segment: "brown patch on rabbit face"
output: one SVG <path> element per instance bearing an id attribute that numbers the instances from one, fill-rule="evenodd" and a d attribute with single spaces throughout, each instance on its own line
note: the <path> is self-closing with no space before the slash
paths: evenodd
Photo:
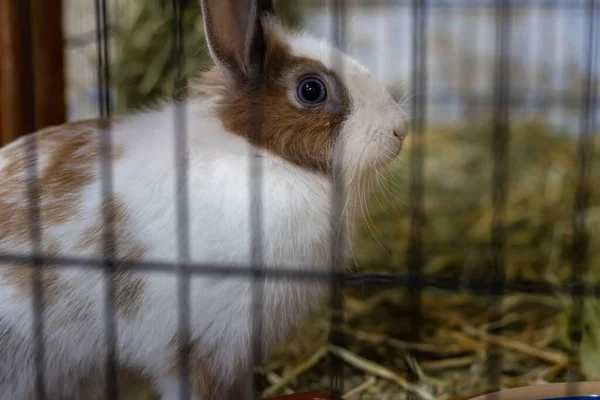
<path id="1" fill-rule="evenodd" d="M 214 69 L 203 76 L 198 86 L 203 95 L 218 95 L 220 99 L 217 108 L 217 112 L 226 129 L 243 137 L 256 145 L 280 156 L 289 162 L 316 172 L 327 174 L 331 173 L 331 160 L 333 145 L 345 120 L 351 109 L 351 99 L 338 75 L 318 61 L 294 55 L 289 47 L 266 29 L 267 49 L 261 82 L 250 82 L 236 89 L 218 70 Z M 327 89 L 327 98 L 321 105 L 308 107 L 301 104 L 296 95 L 298 85 L 307 76 L 320 78 L 325 84 Z M 263 127 L 262 140 L 253 133 L 252 126 L 259 125 Z"/>
<path id="2" fill-rule="evenodd" d="M 202 400 L 221 400 L 225 391 L 222 380 L 219 379 L 211 367 L 211 362 L 214 358 L 212 352 L 207 352 L 202 356 L 200 356 L 200 350 L 201 346 L 198 341 L 191 341 L 185 350 L 188 357 L 188 366 L 189 376 L 188 376 L 191 392 L 197 394 Z M 173 358 L 173 363 L 169 369 L 170 375 L 178 377 L 181 375 L 181 368 L 183 361 L 180 356 L 180 345 L 181 341 L 179 335 L 176 335 L 171 341 L 169 348 Z"/>
<path id="3" fill-rule="evenodd" d="M 106 250 L 116 259 L 122 259 L 128 261 L 135 261 L 143 259 L 147 250 L 138 242 L 127 228 L 127 211 L 123 200 L 117 197 L 113 201 L 112 218 L 105 221 L 103 217 L 103 207 L 99 207 L 96 218 L 99 222 L 86 230 L 78 247 L 85 252 L 91 249 L 94 256 L 104 257 L 104 234 L 105 224 L 111 225 L 114 236 L 114 247 Z M 124 317 L 130 317 L 136 314 L 142 305 L 142 298 L 145 285 L 144 279 L 133 275 L 131 271 L 125 269 L 117 262 L 114 278 L 115 290 L 115 306 L 120 315 Z"/>
<path id="4" fill-rule="evenodd" d="M 50 225 L 64 223 L 78 216 L 81 191 L 94 180 L 100 153 L 99 145 L 93 136 L 102 120 L 86 120 L 44 129 L 34 134 L 36 141 L 37 153 L 44 162 L 38 162 L 38 180 L 41 225 Z M 23 139 L 0 151 L 4 164 L 0 170 L 0 238 L 12 238 L 23 244 L 29 240 L 29 211 L 27 174 L 28 176 L 27 142 Z M 117 149 L 112 156 L 116 159 L 123 157 L 123 149 Z"/>

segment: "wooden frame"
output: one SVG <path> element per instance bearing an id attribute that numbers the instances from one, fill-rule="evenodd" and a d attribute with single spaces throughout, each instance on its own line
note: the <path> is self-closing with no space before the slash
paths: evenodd
<path id="1" fill-rule="evenodd" d="M 64 46 L 62 16 L 62 0 L 36 0 L 34 6 L 32 0 L 0 0 L 0 145 L 5 145 L 23 135 L 45 127 L 63 123 L 66 119 Z"/>

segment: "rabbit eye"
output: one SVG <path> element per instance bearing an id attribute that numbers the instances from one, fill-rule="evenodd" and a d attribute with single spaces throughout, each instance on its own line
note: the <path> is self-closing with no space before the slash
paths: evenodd
<path id="1" fill-rule="evenodd" d="M 298 87 L 298 96 L 300 100 L 304 103 L 308 105 L 315 105 L 324 101 L 327 96 L 327 92 L 325 84 L 320 80 L 316 78 L 307 78 L 302 81 Z"/>

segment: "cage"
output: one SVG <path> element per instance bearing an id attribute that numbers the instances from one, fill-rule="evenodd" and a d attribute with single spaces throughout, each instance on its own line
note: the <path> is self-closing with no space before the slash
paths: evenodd
<path id="1" fill-rule="evenodd" d="M 377 174 L 372 200 L 362 199 L 356 212 L 361 221 L 355 242 L 341 270 L 294 274 L 183 262 L 190 258 L 187 198 L 177 196 L 180 263 L 147 260 L 127 264 L 128 269 L 150 274 L 164 273 L 179 276 L 176 316 L 183 336 L 189 335 L 190 277 L 203 274 L 254 279 L 253 335 L 261 336 L 263 287 L 258 282 L 274 279 L 331 284 L 331 298 L 327 305 L 265 359 L 258 339 L 254 372 L 257 398 L 318 391 L 349 399 L 468 399 L 505 389 L 545 383 L 600 381 L 600 281 L 600 192 L 594 182 L 600 182 L 600 160 L 594 153 L 599 144 L 600 0 L 277 0 L 277 12 L 285 23 L 326 39 L 365 65 L 408 115 L 411 130 L 399 158 Z M 68 122 L 94 118 L 111 119 L 154 107 L 166 98 L 177 101 L 186 97 L 188 79 L 211 67 L 199 0 L 3 0 L 0 6 L 0 145 L 7 146 L 29 133 Z M 120 370 L 114 284 L 107 284 L 105 325 L 106 389 L 85 398 L 151 399 L 158 395 L 140 372 Z M 0 254 L 0 264 L 105 269 L 110 283 L 116 266 L 112 251 L 115 229 L 108 219 L 98 233 L 106 250 L 96 259 L 47 257 Z M 31 285 L 37 358 L 44 360 L 44 299 L 40 292 L 48 286 L 37 267 L 26 282 Z M 39 188 L 29 188 L 31 239 L 33 249 L 40 247 Z M 108 163 L 101 163 L 103 196 L 113 202 L 113 175 Z M 187 193 L 186 163 L 177 166 L 177 193 Z M 36 379 L 37 397 L 46 399 L 44 369 L 38 365 Z M 174 131 L 186 131 L 185 111 L 174 109 Z M 175 140 L 174 159 L 184 160 L 186 142 Z M 0 211 L 0 250 L 4 225 L 11 215 Z M 182 382 L 189 381 L 190 367 L 181 366 Z M 341 210 L 344 199 L 332 194 L 332 204 Z M 6 206 L 7 191 L 0 190 L 0 207 Z M 0 369 L 0 390 L 3 374 L 11 372 L 9 364 Z M 578 384 L 573 384 L 569 396 L 578 396 Z M 98 127 L 110 137 L 111 125 Z M 34 156 L 35 142 L 30 140 L 29 155 Z M 0 352 L 3 344 L 0 312 Z M 183 366 L 189 362 L 182 347 Z"/>

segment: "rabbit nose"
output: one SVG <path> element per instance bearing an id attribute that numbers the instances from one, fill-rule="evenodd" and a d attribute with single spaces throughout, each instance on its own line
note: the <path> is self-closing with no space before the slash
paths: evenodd
<path id="1" fill-rule="evenodd" d="M 407 124 L 402 123 L 394 129 L 393 130 L 393 135 L 399 139 L 402 140 L 407 136 L 408 132 L 408 127 L 405 125 Z"/>
<path id="2" fill-rule="evenodd" d="M 393 135 L 399 139 L 402 140 L 406 137 L 406 129 L 402 128 L 398 128 L 393 130 Z"/>

